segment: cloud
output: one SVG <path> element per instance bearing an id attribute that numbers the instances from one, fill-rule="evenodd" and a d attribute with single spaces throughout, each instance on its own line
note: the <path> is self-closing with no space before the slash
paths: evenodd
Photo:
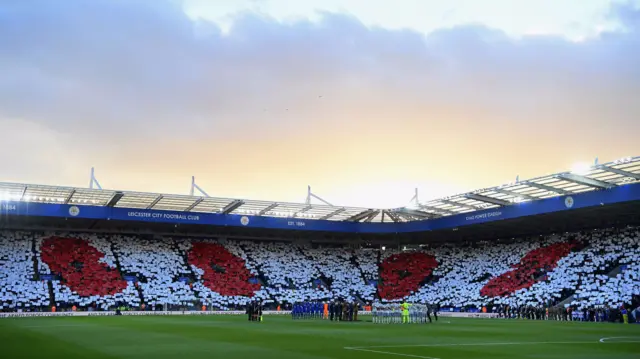
<path id="1" fill-rule="evenodd" d="M 555 153 L 559 162 L 585 153 L 606 157 L 638 150 L 636 135 L 640 129 L 640 36 L 639 11 L 631 6 L 617 5 L 611 12 L 627 31 L 607 34 L 579 43 L 552 36 L 531 36 L 514 40 L 500 31 L 480 25 L 460 26 L 428 34 L 363 26 L 354 16 L 323 12 L 321 21 L 280 22 L 254 13 L 238 14 L 229 32 L 222 33 L 215 23 L 188 18 L 178 2 L 157 0 L 19 1 L 0 0 L 0 120 L 0 132 L 7 137 L 25 132 L 25 123 L 46 137 L 72 136 L 74 147 L 83 150 L 82 166 L 91 162 L 111 170 L 113 184 L 145 183 L 124 172 L 144 168 L 139 174 L 165 174 L 164 190 L 178 182 L 176 173 L 166 173 L 167 166 L 191 173 L 209 162 L 217 167 L 200 173 L 225 173 L 235 178 L 253 175 L 254 179 L 235 180 L 236 188 L 221 180 L 209 179 L 209 185 L 232 188 L 228 194 L 270 197 L 268 193 L 242 191 L 240 186 L 261 185 L 276 195 L 292 198 L 278 183 L 303 188 L 307 181 L 324 182 L 327 192 L 337 192 L 333 170 L 339 169 L 347 183 L 376 178 L 375 182 L 404 181 L 413 177 L 416 182 L 460 176 L 453 181 L 461 188 L 496 184 L 494 176 L 471 182 L 467 177 L 501 156 L 506 168 L 496 170 L 495 176 L 514 177 L 522 163 Z M 40 166 L 42 159 L 36 154 L 52 144 L 30 143 L 31 151 L 17 153 L 23 168 Z M 0 174 L 47 182 L 46 175 L 4 167 Z M 524 170 L 532 173 L 548 169 L 542 164 L 531 164 Z M 275 178 L 282 182 L 264 183 L 254 177 Z M 393 162 L 393 176 L 380 164 Z M 467 170 L 447 168 L 453 161 Z"/>

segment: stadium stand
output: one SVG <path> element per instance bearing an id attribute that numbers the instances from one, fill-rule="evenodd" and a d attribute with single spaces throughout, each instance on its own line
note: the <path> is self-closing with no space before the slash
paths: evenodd
<path id="1" fill-rule="evenodd" d="M 378 276 L 379 266 L 378 268 L 379 254 L 379 250 L 365 250 L 358 250 L 354 255 L 357 265 L 361 271 L 364 277 L 365 281 L 377 280 Z"/>
<path id="2" fill-rule="evenodd" d="M 344 249 L 312 249 L 306 248 L 302 250 L 306 256 L 317 269 L 318 272 L 330 281 L 331 298 L 343 298 L 349 302 L 359 299 L 370 302 L 374 300 L 375 292 L 375 288 L 367 283 L 362 276 L 357 260 L 352 259 L 358 256 L 350 250 Z"/>
<path id="3" fill-rule="evenodd" d="M 249 281 L 255 277 L 256 273 L 247 268 L 246 256 L 240 247 L 231 244 L 226 247 L 218 243 L 204 240 L 190 243 L 187 260 L 195 274 L 197 280 L 193 285 L 194 290 L 204 303 L 213 308 L 231 308 L 245 305 L 251 300 L 259 300 L 265 302 L 270 302 L 268 294 L 259 283 Z"/>
<path id="4" fill-rule="evenodd" d="M 481 295 L 487 297 L 502 297 L 510 295 L 522 289 L 530 288 L 536 281 L 536 277 L 551 271 L 557 266 L 557 262 L 569 254 L 575 243 L 564 242 L 538 248 L 529 252 L 515 265 L 513 269 L 497 277 L 491 279 L 480 291 Z"/>
<path id="5" fill-rule="evenodd" d="M 163 306 L 167 305 L 180 306 L 186 306 L 195 302 L 196 297 L 188 284 L 179 280 L 180 277 L 188 277 L 189 273 L 183 258 L 179 255 L 174 241 L 164 238 L 155 238 L 151 239 L 126 236 L 118 236 L 113 238 L 112 242 L 120 263 L 122 270 L 135 276 L 142 295 L 147 303 L 152 306 Z"/>
<path id="6" fill-rule="evenodd" d="M 70 307 L 74 305 L 82 307 L 91 307 L 106 309 L 110 308 L 121 302 L 125 302 L 137 307 L 140 303 L 139 297 L 134 285 L 123 280 L 117 269 L 115 257 L 112 251 L 108 238 L 113 240 L 118 237 L 84 234 L 64 234 L 39 236 L 35 237 L 35 243 L 36 257 L 39 273 L 55 277 L 60 279 L 51 281 L 53 300 L 58 308 Z"/>
<path id="7" fill-rule="evenodd" d="M 293 243 L 233 241 L 76 233 L 44 233 L 12 231 L 0 232 L 0 305 L 2 310 L 48 310 L 53 302 L 59 310 L 75 306 L 83 310 L 104 310 L 122 305 L 138 308 L 145 304 L 150 309 L 170 306 L 194 309 L 202 307 L 226 309 L 242 307 L 254 299 L 274 305 L 339 298 L 349 300 L 395 302 L 402 300 L 464 310 L 487 308 L 532 306 L 536 308 L 558 306 L 579 309 L 628 306 L 636 309 L 640 288 L 640 228 L 626 227 L 509 240 L 440 245 L 415 251 L 330 248 L 315 248 Z"/>
<path id="8" fill-rule="evenodd" d="M 319 278 L 320 274 L 312 260 L 305 257 L 298 245 L 286 243 L 266 243 L 240 242 L 241 247 L 247 252 L 249 261 L 264 274 L 267 281 L 269 294 L 279 302 L 285 302 L 291 304 L 304 300 L 313 301 L 330 297 L 331 293 L 328 289 L 314 285 L 313 280 Z"/>
<path id="9" fill-rule="evenodd" d="M 42 307 L 50 304 L 47 286 L 44 282 L 36 280 L 36 274 L 34 266 L 32 247 L 33 243 L 33 238 L 31 233 L 18 232 L 8 232 L 4 231 L 0 233 L 0 311 L 15 311 L 19 309 L 30 310 L 28 309 Z"/>
<path id="10" fill-rule="evenodd" d="M 384 299 L 402 299 L 418 288 L 423 281 L 430 276 L 438 265 L 436 258 L 430 254 L 419 252 L 409 252 L 407 253 L 394 253 L 384 259 L 380 265 L 380 276 L 381 282 L 379 286 L 379 294 Z"/>

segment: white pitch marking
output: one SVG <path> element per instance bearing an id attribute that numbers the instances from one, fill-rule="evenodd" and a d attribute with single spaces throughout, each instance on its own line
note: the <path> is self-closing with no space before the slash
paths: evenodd
<path id="1" fill-rule="evenodd" d="M 22 328 L 56 328 L 69 327 L 73 327 L 84 328 L 88 326 L 84 325 L 29 325 L 27 326 L 19 326 Z"/>
<path id="2" fill-rule="evenodd" d="M 613 342 L 610 340 L 614 340 L 613 343 L 639 343 L 640 341 L 640 337 L 633 337 L 623 336 L 621 337 L 612 337 L 602 338 L 599 340 L 601 344 L 602 343 Z M 614 339 L 635 339 L 630 341 L 629 340 L 617 341 Z"/>
<path id="3" fill-rule="evenodd" d="M 514 345 L 523 345 L 546 344 L 578 344 L 599 343 L 596 341 L 574 341 L 570 342 L 512 342 L 490 343 L 454 343 L 432 344 L 401 345 L 376 346 L 354 347 L 346 347 L 343 349 L 364 349 L 389 348 L 417 347 L 441 347 L 464 346 L 491 346 Z"/>
<path id="4" fill-rule="evenodd" d="M 423 356 L 408 354 L 397 353 L 391 352 L 374 350 L 364 349 L 358 348 L 346 347 L 343 349 L 358 351 L 375 353 L 399 356 L 416 358 L 425 359 L 440 359 L 433 357 Z"/>
<path id="5" fill-rule="evenodd" d="M 427 359 L 439 359 L 439 358 L 424 356 L 397 353 L 385 351 L 373 350 L 371 349 L 417 347 L 444 347 L 467 346 L 496 346 L 519 345 L 551 344 L 597 344 L 611 342 L 610 339 L 638 339 L 631 341 L 615 341 L 612 343 L 640 343 L 640 338 L 634 337 L 610 337 L 608 338 L 602 338 L 598 341 L 587 341 L 543 342 L 512 342 L 490 343 L 455 343 L 429 344 L 407 345 L 372 346 L 360 347 L 344 347 L 344 349 L 391 355 Z"/>

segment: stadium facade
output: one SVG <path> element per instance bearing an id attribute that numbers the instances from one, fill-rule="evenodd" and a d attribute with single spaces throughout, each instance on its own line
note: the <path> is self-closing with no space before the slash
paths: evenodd
<path id="1" fill-rule="evenodd" d="M 507 307 L 539 314 L 546 307 L 601 311 L 603 306 L 640 305 L 640 268 L 637 262 L 640 246 L 640 158 L 635 157 L 595 166 L 580 173 L 566 172 L 422 203 L 416 200 L 410 208 L 372 209 L 214 198 L 205 196 L 183 196 L 78 188 L 0 183 L 0 311 L 45 311 L 78 306 L 84 310 L 109 310 L 123 305 L 144 310 L 143 306 L 171 310 L 207 308 L 236 309 L 254 300 L 264 301 L 273 307 L 307 300 L 324 301 L 339 297 L 363 303 L 407 300 L 417 303 L 439 303 L 458 310 L 491 306 L 494 313 L 504 313 Z"/>
<path id="2" fill-rule="evenodd" d="M 191 195 L 187 196 L 110 190 L 7 183 L 0 183 L 0 221 L 5 228 L 32 228 L 107 231 L 113 230 L 202 236 L 206 235 L 245 239 L 307 240 L 356 243 L 403 244 L 446 240 L 495 238 L 626 224 L 637 224 L 640 220 L 640 157 L 628 157 L 609 163 L 597 164 L 578 173 L 566 172 L 521 181 L 421 203 L 417 199 L 417 193 L 411 206 L 392 209 L 379 209 L 333 206 L 328 204 L 290 203 L 233 199 Z"/>

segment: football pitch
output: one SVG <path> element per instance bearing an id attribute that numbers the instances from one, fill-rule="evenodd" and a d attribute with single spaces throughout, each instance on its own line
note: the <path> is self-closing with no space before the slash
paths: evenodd
<path id="1" fill-rule="evenodd" d="M 403 358 L 444 359 L 499 359 L 532 358 L 585 359 L 640 359 L 640 325 L 512 320 L 440 318 L 439 323 L 402 325 L 374 324 L 369 322 L 339 323 L 324 321 L 294 321 L 288 317 L 266 316 L 263 323 L 248 322 L 244 316 L 123 316 L 111 317 L 9 318 L 0 320 L 0 348 L 3 358 L 105 358 L 145 358 L 198 359 L 202 358 L 257 359 L 309 359 L 334 358 L 399 359 Z"/>

